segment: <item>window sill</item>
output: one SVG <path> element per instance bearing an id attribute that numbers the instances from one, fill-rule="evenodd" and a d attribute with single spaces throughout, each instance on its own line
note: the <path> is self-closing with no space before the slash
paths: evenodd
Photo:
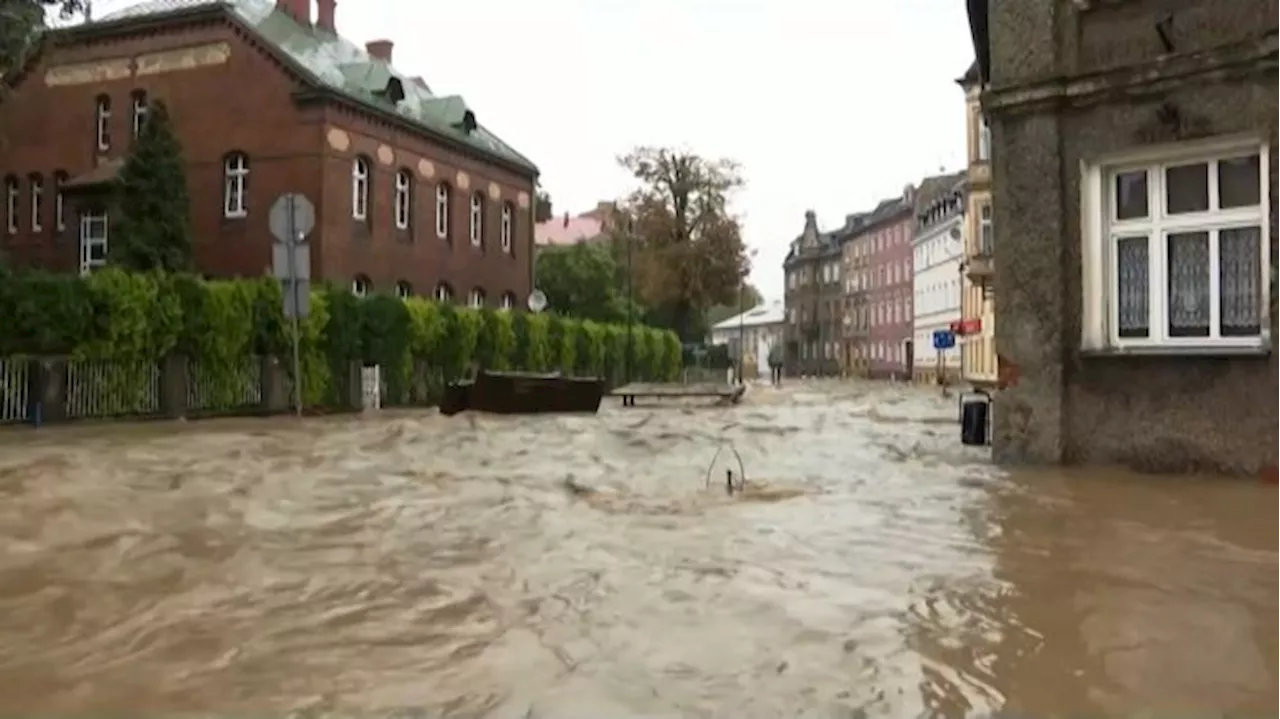
<path id="1" fill-rule="evenodd" d="M 1265 357 L 1271 355 L 1272 349 L 1270 340 L 1261 340 L 1257 344 L 1249 345 L 1155 346 L 1136 346 L 1083 350 L 1078 353 L 1085 358 L 1146 357 Z"/>

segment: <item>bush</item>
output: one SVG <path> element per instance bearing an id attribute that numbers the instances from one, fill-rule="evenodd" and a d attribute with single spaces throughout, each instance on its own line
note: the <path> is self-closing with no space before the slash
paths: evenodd
<path id="1" fill-rule="evenodd" d="M 445 382 L 467 375 L 475 365 L 498 370 L 549 371 L 603 377 L 612 384 L 624 381 L 629 351 L 632 380 L 670 380 L 679 375 L 682 347 L 674 333 L 638 325 L 631 327 L 490 309 L 474 310 L 417 298 L 405 300 L 386 295 L 357 298 L 343 288 L 321 287 L 312 291 L 309 316 L 299 323 L 300 364 L 307 405 L 340 405 L 353 362 L 381 366 L 387 404 L 421 404 L 436 401 Z M 0 274 L 0 357 L 43 354 L 114 362 L 153 363 L 175 353 L 194 360 L 215 404 L 232 407 L 245 365 L 259 355 L 279 355 L 290 373 L 292 325 L 283 315 L 280 286 L 271 278 L 208 281 L 184 274 L 132 273 L 109 267 L 86 278 L 37 272 Z"/>

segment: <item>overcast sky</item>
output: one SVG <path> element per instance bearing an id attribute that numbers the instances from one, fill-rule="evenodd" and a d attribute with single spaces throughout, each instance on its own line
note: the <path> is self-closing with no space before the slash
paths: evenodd
<path id="1" fill-rule="evenodd" d="M 925 175 L 963 167 L 964 97 L 954 82 L 973 59 L 963 1 L 957 0 L 500 0 L 438 2 L 434 0 L 338 0 L 336 24 L 342 34 L 359 43 L 380 37 L 394 40 L 394 65 L 404 73 L 422 75 L 437 94 L 462 94 L 481 122 L 538 164 L 557 213 L 585 211 L 599 200 L 624 196 L 634 184 L 614 159 L 638 143 L 684 147 L 707 157 L 729 156 L 742 164 L 747 185 L 734 202 L 749 247 L 759 250 L 751 278 L 769 299 L 782 298 L 781 263 L 789 242 L 801 231 L 804 210 L 814 208 L 823 227 L 839 225 L 846 213 L 865 209 Z M 131 0 L 95 0 L 95 16 L 132 4 Z"/>

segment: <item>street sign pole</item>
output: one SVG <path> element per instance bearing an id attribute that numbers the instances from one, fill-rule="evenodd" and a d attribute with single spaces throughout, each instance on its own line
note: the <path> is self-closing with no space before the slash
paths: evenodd
<path id="1" fill-rule="evenodd" d="M 296 196 L 291 194 L 288 197 L 288 232 L 289 240 L 287 244 L 288 260 L 291 278 L 288 291 L 292 294 L 293 305 L 296 309 L 301 306 L 299 302 L 299 275 L 297 263 L 298 247 L 302 240 L 302 234 L 298 231 L 296 213 Z M 291 319 L 295 415 L 301 419 L 303 412 L 303 379 L 300 369 L 300 328 L 299 313 L 295 311 Z"/>
<path id="2" fill-rule="evenodd" d="M 269 211 L 269 228 L 276 241 L 272 249 L 273 270 L 277 279 L 283 283 L 283 312 L 289 318 L 292 337 L 292 367 L 295 414 L 301 418 L 303 411 L 303 382 L 300 363 L 300 342 L 301 320 L 309 313 L 310 248 L 305 239 L 315 226 L 315 208 L 305 196 L 297 193 L 287 193 L 277 198 Z"/>

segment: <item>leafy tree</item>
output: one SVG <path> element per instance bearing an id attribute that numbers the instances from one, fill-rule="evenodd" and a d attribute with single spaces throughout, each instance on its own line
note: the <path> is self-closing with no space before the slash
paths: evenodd
<path id="1" fill-rule="evenodd" d="M 167 109 L 163 102 L 157 101 L 151 104 L 146 121 L 121 170 L 116 189 L 120 217 L 114 228 L 110 262 L 128 269 L 178 271 L 190 268 L 192 254 L 188 196 L 185 167 L 180 144 L 173 133 Z"/>
<path id="2" fill-rule="evenodd" d="M 625 287 L 619 283 L 619 272 L 609 248 L 599 243 L 583 242 L 568 246 L 543 248 L 539 251 L 536 263 L 536 286 L 546 294 L 549 309 L 560 315 L 607 323 L 625 322 L 628 314 Z M 641 320 L 642 314 L 635 310 L 632 315 L 637 322 Z"/>
<path id="3" fill-rule="evenodd" d="M 746 283 L 742 290 L 741 303 L 736 299 L 728 303 L 718 304 L 710 308 L 707 313 L 707 323 L 712 326 L 731 317 L 738 315 L 742 311 L 751 309 L 763 303 L 763 298 L 759 291 L 750 283 Z"/>
<path id="4" fill-rule="evenodd" d="M 40 33 L 46 26 L 46 10 L 55 8 L 63 19 L 68 18 L 84 10 L 84 3 L 80 0 L 0 0 L 0 74 L 20 66 L 31 53 L 39 49 Z"/>
<path id="5" fill-rule="evenodd" d="M 738 287 L 749 266 L 738 220 L 728 213 L 729 196 L 743 184 L 737 164 L 729 160 L 708 160 L 690 152 L 641 146 L 619 160 L 641 185 L 625 201 L 626 222 L 637 239 L 635 276 L 639 297 L 685 339 L 699 339 L 705 327 L 707 310 L 718 304 L 736 304 Z"/>
<path id="6" fill-rule="evenodd" d="M 553 210 L 552 201 L 548 192 L 544 190 L 539 190 L 536 192 L 534 213 L 535 217 L 535 222 L 541 223 L 551 219 Z"/>

